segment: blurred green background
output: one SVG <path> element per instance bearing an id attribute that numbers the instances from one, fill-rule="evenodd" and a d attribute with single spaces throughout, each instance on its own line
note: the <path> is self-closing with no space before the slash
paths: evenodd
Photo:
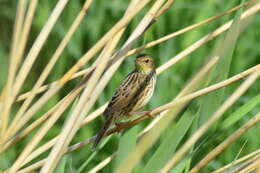
<path id="1" fill-rule="evenodd" d="M 95 0 L 90 8 L 88 13 L 59 60 L 46 82 L 49 83 L 58 79 L 92 46 L 122 17 L 128 5 L 129 1 L 117 0 L 108 1 L 100 0 Z M 138 42 L 135 46 L 137 47 L 156 39 L 195 23 L 207 18 L 218 14 L 240 3 L 238 0 L 233 1 L 213 0 L 187 0 L 183 1 L 176 1 L 172 7 L 163 15 L 159 19 Z M 223 39 L 223 35 L 201 47 L 186 58 L 164 72 L 159 76 L 156 91 L 147 109 L 161 105 L 171 100 L 182 89 L 184 85 L 192 76 L 205 62 L 215 47 L 219 40 Z M 62 14 L 60 19 L 54 28 L 42 50 L 22 89 L 22 92 L 30 90 L 67 31 L 84 2 L 83 0 L 77 1 L 70 1 Z M 250 25 L 241 34 L 236 44 L 230 66 L 231 67 L 227 69 L 229 77 L 257 64 L 260 62 L 260 51 L 259 47 L 260 41 L 260 16 L 256 15 L 251 21 Z M 168 60 L 199 39 L 206 34 L 209 33 L 227 21 L 234 18 L 234 12 L 215 21 L 144 51 L 154 56 L 158 66 L 163 64 Z M 0 89 L 4 87 L 8 65 L 8 59 L 11 42 L 17 0 L 0 0 Z M 260 126 L 259 124 L 250 130 L 226 150 L 203 170 L 203 172 L 208 172 L 233 161 L 238 156 L 247 154 L 255 150 L 260 148 L 260 141 L 256 134 L 260 132 Z M 205 151 L 209 151 L 253 116 L 260 111 L 259 103 L 253 107 L 237 122 L 225 130 L 221 129 L 221 122 L 209 131 L 198 143 L 195 147 L 196 149 L 188 157 L 195 158 L 190 163 L 193 164 L 205 155 Z M 193 130 L 197 128 L 217 107 L 224 99 L 228 97 L 241 82 L 238 82 L 229 86 L 221 94 L 215 91 L 215 95 L 208 98 L 204 97 L 197 99 L 191 103 L 183 114 L 196 115 L 196 120 L 193 121 L 192 127 L 184 137 L 187 138 Z M 57 1 L 46 1 L 40 0 L 38 6 L 30 34 L 29 41 L 26 48 L 27 53 L 54 7 Z M 93 109 L 97 108 L 109 100 L 119 83 L 133 68 L 133 60 L 134 56 L 130 56 L 122 65 L 106 88 L 104 93 L 100 96 Z M 66 170 L 76 170 L 89 158 L 92 153 L 89 146 L 85 146 L 79 150 L 67 155 L 65 159 Z M 108 143 L 90 162 L 84 169 L 85 172 L 117 150 L 119 135 L 114 135 Z M 260 84 L 259 79 L 227 112 L 225 118 L 260 93 Z M 99 118 L 82 129 L 77 134 L 72 143 L 78 142 L 95 134 L 103 121 Z M 9 149 L 1 166 L 4 167 L 9 167 L 23 147 L 30 139 L 34 135 L 32 134 L 13 147 Z M 73 80 L 48 102 L 44 107 L 34 118 L 35 119 L 44 113 L 59 100 L 65 96 L 80 80 Z M 140 172 L 150 159 L 163 140 L 170 133 L 171 129 L 170 126 L 150 151 L 145 156 L 141 163 L 136 167 L 135 172 Z M 120 42 L 119 48 L 132 32 L 148 9 L 146 7 L 131 23 L 128 27 Z M 58 121 L 42 142 L 42 144 L 58 134 L 69 110 L 65 114 L 62 119 Z M 210 102 L 207 106 L 204 100 L 217 98 L 219 103 L 217 103 L 211 107 Z M 105 167 L 101 172 L 112 172 L 114 163 Z M 137 126 L 138 130 L 142 129 L 152 120 L 148 120 Z M 21 103 L 17 103 L 14 113 Z M 214 132 L 214 138 L 211 137 Z M 46 154 L 41 156 L 42 159 Z"/>

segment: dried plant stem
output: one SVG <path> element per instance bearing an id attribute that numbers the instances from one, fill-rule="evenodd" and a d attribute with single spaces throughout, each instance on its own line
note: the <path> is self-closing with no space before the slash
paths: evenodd
<path id="1" fill-rule="evenodd" d="M 157 13 L 154 19 L 155 20 L 158 18 L 168 10 L 174 2 L 174 0 L 167 0 L 167 1 Z"/>
<path id="2" fill-rule="evenodd" d="M 237 173 L 244 172 L 244 171 L 247 173 L 252 171 L 246 171 L 244 170 L 247 170 L 249 167 L 249 170 L 251 166 L 258 160 L 259 160 L 260 156 L 260 155 L 256 155 L 256 156 L 246 161 L 236 165 L 233 165 L 233 167 L 230 167 L 227 171 L 227 172 L 232 173 Z"/>
<path id="3" fill-rule="evenodd" d="M 239 173 L 249 173 L 254 171 L 252 170 L 255 170 L 260 167 L 260 155 L 258 155 L 258 156 L 250 161 L 249 165 L 244 168 L 240 171 L 236 171 Z"/>
<path id="4" fill-rule="evenodd" d="M 19 171 L 16 172 L 19 173 L 32 173 L 32 171 L 37 169 L 43 165 L 44 163 L 45 161 L 46 163 L 46 159 L 44 159 L 40 161 L 35 164 L 29 166 Z"/>
<path id="5" fill-rule="evenodd" d="M 163 111 L 169 109 L 173 107 L 178 107 L 178 106 L 187 102 L 197 97 L 204 95 L 221 88 L 227 86 L 236 81 L 242 79 L 247 76 L 257 71 L 260 71 L 260 65 L 257 65 L 253 67 L 230 78 L 228 79 L 208 87 L 195 92 L 175 100 L 169 103 L 154 109 L 151 112 L 154 116 Z M 105 135 L 107 136 L 112 134 L 118 131 L 118 130 L 122 130 L 126 128 L 128 128 L 150 117 L 146 115 L 144 115 L 132 121 L 125 124 L 118 129 L 119 128 L 114 128 L 108 131 L 109 132 Z M 92 142 L 93 142 L 94 136 L 92 137 L 87 139 L 77 144 L 71 146 L 63 153 L 66 153 L 74 151 Z M 43 150 L 44 152 L 46 148 L 52 147 L 51 146 L 57 141 L 53 140 L 48 142 L 49 143 L 44 145 L 45 148 L 41 148 L 35 156 L 38 156 Z M 30 160 L 34 159 L 33 158 L 32 156 Z M 38 164 L 38 161 L 37 163 L 34 164 Z"/>
<path id="6" fill-rule="evenodd" d="M 152 112 L 149 111 L 151 115 L 155 115 L 154 116 L 163 111 L 180 105 L 193 99 L 203 95 L 208 94 L 208 93 L 224 87 L 231 84 L 232 83 L 237 81 L 238 80 L 242 79 L 247 76 L 255 72 L 260 70 L 260 65 L 258 65 L 251 68 L 232 77 L 228 79 L 208 87 L 195 92 L 188 95 L 184 96 L 169 103 L 159 107 L 152 110 Z M 146 115 L 144 115 L 132 121 L 121 126 L 119 127 L 121 128 L 114 128 L 108 131 L 107 135 L 109 135 L 115 132 L 117 132 L 117 130 L 121 130 L 132 126 L 148 118 L 148 116 Z M 78 146 L 76 147 L 81 147 L 85 145 L 90 143 L 92 138 L 90 138 L 78 144 L 74 144 Z M 75 149 L 74 145 L 71 147 Z"/>
<path id="7" fill-rule="evenodd" d="M 179 35 L 189 31 L 212 21 L 216 20 L 216 19 L 228 14 L 232 13 L 232 12 L 236 11 L 244 6 L 246 6 L 250 4 L 249 2 L 244 3 L 246 4 L 242 4 L 232 8 L 216 16 L 211 17 L 200 22 L 196 24 L 192 25 L 180 30 L 168 35 L 161 38 L 157 40 L 151 42 L 142 47 L 141 47 L 128 51 L 127 56 L 129 56 L 148 48 L 152 47 L 162 42 L 166 41 L 175 37 Z M 91 71 L 90 69 L 87 69 L 83 70 L 74 75 L 73 76 L 71 79 L 81 76 L 87 73 L 86 71 Z M 16 101 L 20 101 L 23 100 L 29 96 L 30 91 L 28 92 L 23 94 L 18 97 Z M 43 86 L 37 90 L 37 94 L 42 92 L 48 89 L 49 88 L 48 85 L 45 85 Z M 253 13 L 251 13 L 244 18 L 248 17 L 256 12 L 255 10 Z M 168 3 L 167 7 L 165 3 L 165 9 L 167 9 L 169 4 Z M 172 57 L 174 58 L 178 57 L 176 56 L 177 57 Z M 158 13 L 160 13 L 159 11 Z M 230 28 L 230 25 L 229 26 Z"/>
<path id="8" fill-rule="evenodd" d="M 183 108 L 184 104 L 177 107 L 175 107 L 171 108 L 162 112 L 161 112 L 160 116 L 156 119 L 145 129 L 139 134 L 139 137 L 149 131 L 137 146 L 134 152 L 132 152 L 128 158 L 121 164 L 116 172 L 131 172 L 131 171 L 133 167 L 138 161 L 138 160 L 142 158 L 142 156 L 149 148 L 159 136 L 161 134 L 160 133 L 165 129 L 160 127 L 165 127 L 175 118 L 179 111 Z M 183 96 L 184 95 L 188 94 L 197 88 L 198 84 L 201 80 L 218 60 L 218 57 L 213 57 L 198 73 L 186 86 L 174 100 L 179 98 Z M 149 142 L 149 146 L 147 145 Z"/>
<path id="9" fill-rule="evenodd" d="M 86 0 L 81 10 L 71 26 L 68 31 L 64 38 L 56 50 L 54 54 L 47 65 L 37 81 L 29 95 L 23 104 L 20 108 L 10 126 L 9 131 L 6 135 L 7 138 L 11 136 L 16 133 L 19 128 L 20 127 L 26 123 L 26 121 L 22 121 L 25 123 L 20 123 L 20 126 L 18 126 L 17 122 L 21 122 L 21 118 L 24 113 L 28 108 L 31 102 L 34 98 L 37 92 L 37 91 L 41 86 L 50 73 L 61 54 L 67 45 L 69 41 L 84 17 L 86 13 L 92 2 L 92 0 Z M 14 130 L 14 127 L 16 127 L 16 130 Z"/>
<path id="10" fill-rule="evenodd" d="M 57 93 L 73 74 L 82 66 L 96 53 L 106 44 L 108 40 L 112 37 L 129 22 L 150 0 L 144 0 L 140 3 L 139 3 L 138 7 L 131 11 L 131 14 L 127 15 L 120 20 L 100 41 L 93 47 L 72 67 L 60 80 L 60 81 L 52 85 L 49 89 L 35 104 L 30 107 L 28 111 L 27 110 L 23 116 L 23 119 L 26 120 L 30 119 L 41 107 L 44 104 L 56 93 Z"/>
<path id="11" fill-rule="evenodd" d="M 166 63 L 158 69 L 158 73 L 162 72 L 163 71 L 167 68 L 168 68 L 172 65 L 176 63 L 176 62 L 180 60 L 188 54 L 188 52 L 192 52 L 193 51 L 197 48 L 198 48 L 200 44 L 201 46 L 203 42 L 204 43 L 208 41 L 211 36 L 215 36 L 214 35 L 215 32 L 216 34 L 217 35 L 221 33 L 227 29 L 227 28 L 224 27 L 225 25 L 221 28 L 223 28 L 225 29 L 222 29 L 222 32 L 216 32 L 217 30 L 211 35 L 208 35 L 208 39 L 206 35 L 205 37 L 204 37 L 200 40 L 194 44 L 190 47 L 185 50 L 176 56 L 172 58 L 172 60 Z M 258 10 L 259 10 L 259 6 L 258 8 L 253 7 L 251 8 L 244 13 L 243 12 L 242 19 L 244 15 L 245 18 L 246 17 L 247 17 L 253 14 Z M 230 23 L 229 26 L 227 27 L 230 27 Z M 206 37 L 207 39 L 205 39 Z M 221 30 L 220 28 L 219 29 Z M 203 41 L 204 39 L 204 42 Z"/>
<path id="12" fill-rule="evenodd" d="M 220 173 L 227 169 L 230 169 L 228 168 L 232 167 L 237 164 L 241 163 L 246 160 L 248 160 L 248 159 L 258 155 L 260 154 L 260 149 L 258 150 L 257 150 L 237 160 L 236 160 L 233 162 L 215 171 L 212 172 L 215 173 Z"/>
<path id="13" fill-rule="evenodd" d="M 24 20 L 25 13 L 26 7 L 26 1 L 28 0 L 19 0 L 17 6 L 17 10 L 14 27 L 12 42 L 10 53 L 10 58 L 8 71 L 7 82 L 5 87 L 1 94 L 1 100 L 3 100 L 3 104 L 0 108 L 0 114 L 1 112 L 0 121 L 0 137 L 3 138 L 8 125 L 9 120 L 9 116 L 11 105 L 11 96 L 12 88 L 15 76 L 16 68 L 18 66 L 14 66 L 18 60 L 16 56 L 15 57 L 15 52 L 19 44 L 22 27 Z M 2 146 L 2 141 L 1 140 L 0 145 L 0 149 Z"/>
<path id="14" fill-rule="evenodd" d="M 100 58 L 100 63 L 97 67 L 92 76 L 90 77 L 88 86 L 86 88 L 83 92 L 79 100 L 78 104 L 73 111 L 71 116 L 70 118 L 65 125 L 65 126 L 61 133 L 58 141 L 55 145 L 47 158 L 48 162 L 45 162 L 40 172 L 43 173 L 51 171 L 56 167 L 56 165 L 63 153 L 63 151 L 67 146 L 74 135 L 78 129 L 81 123 L 81 122 L 84 118 L 84 112 L 88 112 L 96 100 L 98 96 L 94 94 L 91 96 L 93 90 L 97 81 L 101 75 L 105 68 L 113 49 L 114 49 L 114 46 L 109 46 L 105 55 L 104 53 Z M 155 4 L 160 7 L 160 2 L 164 2 L 162 1 L 156 1 Z M 130 37 L 135 34 L 135 31 Z M 71 73 L 69 71 L 67 74 Z M 152 9 L 154 8 L 153 6 Z M 140 36 L 139 34 L 138 37 Z"/>
<path id="15" fill-rule="evenodd" d="M 58 119 L 65 110 L 67 107 L 65 106 L 69 104 L 67 103 L 72 101 L 77 95 L 79 91 L 77 92 L 73 92 L 73 94 L 68 95 L 68 98 L 66 98 L 59 104 L 57 108 L 56 107 L 52 109 L 48 112 L 46 113 L 48 114 L 53 113 L 51 112 L 55 111 L 55 115 L 54 113 L 44 124 L 38 131 L 30 141 L 25 147 L 22 152 L 17 159 L 10 170 L 15 171 L 19 169 L 27 158 L 28 158 L 28 156 L 33 150 L 43 137 L 45 136 L 48 131 Z"/>
<path id="16" fill-rule="evenodd" d="M 195 75 L 192 79 L 184 88 L 176 98 L 180 98 L 181 97 L 187 93 L 187 94 L 193 90 L 198 83 L 209 70 L 218 62 L 219 58 L 218 57 L 214 57 L 197 73 L 199 74 Z M 143 135 L 149 131 L 159 122 L 162 117 L 166 115 L 169 110 L 168 110 L 161 112 L 149 125 L 138 134 L 138 138 L 142 137 Z M 112 153 L 114 154 L 110 156 L 101 162 L 96 166 L 92 169 L 89 171 L 94 173 L 100 170 L 111 161 L 114 157 L 113 158 L 111 157 L 116 155 L 116 153 Z M 68 152 L 78 149 L 79 145 L 73 145 L 73 146 L 69 148 Z"/>
<path id="17" fill-rule="evenodd" d="M 13 99 L 15 98 L 24 82 L 30 70 L 40 51 L 43 45 L 47 39 L 49 34 L 58 18 L 66 5 L 68 1 L 69 0 L 59 0 L 52 13 L 44 26 L 42 30 L 36 39 L 25 60 L 16 78 L 13 91 Z"/>
<path id="18" fill-rule="evenodd" d="M 114 25 L 114 27 L 103 36 L 87 53 L 83 55 L 83 57 L 66 73 L 59 81 L 60 84 L 63 84 L 67 82 L 75 72 L 77 72 L 79 68 L 86 64 L 99 50 L 103 48 L 106 43 L 119 31 L 128 24 L 133 17 L 151 0 L 144 0 L 139 3 L 139 6 L 138 6 L 134 9 L 129 14 L 124 16 L 118 23 Z"/>
<path id="19" fill-rule="evenodd" d="M 113 154 L 105 159 L 97 165 L 92 169 L 88 172 L 90 173 L 96 173 L 100 170 L 115 158 L 116 154 L 115 152 L 114 154 Z"/>
<path id="20" fill-rule="evenodd" d="M 244 133 L 252 127 L 257 123 L 260 121 L 260 113 L 259 113 L 251 119 L 244 125 L 240 128 L 224 141 L 215 148 L 214 149 L 210 151 L 210 153 L 205 156 L 199 163 L 194 166 L 190 172 L 191 173 L 195 173 L 199 171 L 200 169 L 204 167 L 219 154 Z"/>
<path id="21" fill-rule="evenodd" d="M 73 110 L 70 117 L 69 118 L 59 136 L 58 139 L 57 143 L 55 144 L 48 157 L 40 172 L 45 173 L 52 172 L 56 166 L 62 155 L 62 153 L 64 149 L 69 143 L 76 132 L 81 122 L 84 118 L 84 114 L 82 114 L 83 110 L 86 109 L 90 109 L 91 107 L 87 104 L 88 100 L 91 100 L 90 96 L 98 80 L 105 68 L 109 59 L 108 57 L 112 54 L 112 48 L 108 50 L 107 49 L 107 54 L 103 56 L 100 57 L 100 62 L 95 71 L 89 80 L 87 87 L 84 90 L 80 98 L 78 103 Z"/>
<path id="22" fill-rule="evenodd" d="M 17 68 L 19 65 L 22 58 L 24 54 L 25 47 L 28 40 L 28 36 L 30 31 L 33 19 L 35 15 L 36 8 L 38 4 L 38 0 L 31 0 L 29 5 L 27 14 L 26 15 L 24 24 L 23 29 L 21 34 L 21 38 L 19 43 L 19 47 L 17 49 L 15 53 L 16 61 L 13 65 L 14 68 Z"/>
<path id="23" fill-rule="evenodd" d="M 258 77 L 260 74 L 260 70 L 257 71 L 249 76 L 247 80 L 232 94 L 216 112 L 212 115 L 210 119 L 197 130 L 188 140 L 175 154 L 173 158 L 171 158 L 169 162 L 164 166 L 160 172 L 163 173 L 169 172 L 172 167 L 180 160 L 189 149 L 192 145 L 194 145 L 197 141 L 207 130 L 213 123 L 217 121 L 232 104 L 249 88 L 254 82 Z"/>
<path id="24" fill-rule="evenodd" d="M 161 111 L 166 110 L 170 107 L 179 105 L 180 103 L 184 103 L 195 98 L 208 93 L 215 90 L 226 86 L 236 81 L 241 79 L 254 72 L 260 69 L 260 65 L 258 65 L 251 68 L 232 77 L 226 80 L 204 89 L 198 91 L 186 96 L 179 99 L 175 100 L 170 103 L 167 104 L 165 104 L 169 106 L 162 106 L 154 109 L 155 112 L 159 112 L 155 110 L 159 109 Z M 41 147 L 35 151 L 34 152 L 34 156 L 38 156 L 38 155 L 51 147 L 51 146 L 48 141 L 48 143 Z M 143 120 L 147 118 L 147 117 L 148 116 L 144 115 L 131 122 L 126 126 L 123 128 L 126 128 L 136 124 Z M 87 140 L 78 144 L 74 145 L 78 147 L 75 148 L 74 146 L 73 148 L 77 149 L 89 143 L 90 141 L 91 140 Z M 104 110 L 105 106 L 103 106 L 97 113 L 95 112 L 92 114 L 96 116 Z M 112 129 L 108 134 L 110 134 L 116 131 L 116 129 Z M 56 142 L 57 139 L 58 138 L 54 138 Z M 86 120 L 84 121 L 87 121 L 87 117 Z M 160 108 L 164 107 L 163 108 L 163 109 Z M 93 115 L 89 116 L 92 117 L 92 116 Z M 45 146 L 47 145 L 48 147 Z"/>
<path id="25" fill-rule="evenodd" d="M 104 82 L 103 79 L 102 81 L 103 77 L 100 82 L 100 85 L 98 85 L 98 87 L 93 91 L 93 95 L 99 96 L 98 95 L 100 94 L 96 93 L 99 92 L 101 92 L 102 88 L 102 87 L 99 86 L 103 86 L 104 86 Z M 109 41 L 108 46 L 111 46 L 109 47 L 113 46 L 113 49 L 116 45 L 116 43 L 117 43 L 122 33 L 123 32 L 117 34 L 118 37 L 119 35 L 118 39 L 117 37 L 113 37 L 116 39 L 112 40 L 114 41 L 114 43 L 110 42 Z M 107 77 L 103 78 L 106 80 L 107 80 Z M 137 1 L 135 1 L 135 4 L 137 4 Z M 140 35 L 141 34 L 137 35 L 140 36 Z M 96 90 L 98 91 L 96 92 Z"/>
<path id="26" fill-rule="evenodd" d="M 36 8 L 38 3 L 38 0 L 31 0 L 29 5 L 27 14 L 25 20 L 23 28 L 21 35 L 21 37 L 19 41 L 19 46 L 18 44 L 14 56 L 12 53 L 11 51 L 11 56 L 15 57 L 10 59 L 12 60 L 13 58 L 14 60 L 10 62 L 10 65 L 9 70 L 12 71 L 11 78 L 13 79 L 8 79 L 9 83 L 10 86 L 7 87 L 10 92 L 12 88 L 13 87 L 10 87 L 13 85 L 14 75 L 16 73 L 17 67 L 18 67 L 23 56 L 26 43 L 28 39 L 28 36 L 31 26 L 35 11 Z M 10 109 L 11 105 L 13 101 L 11 97 L 9 97 L 9 101 L 8 105 L 5 105 L 5 108 Z M 2 138 L 2 142 L 4 142 L 4 138 L 6 138 L 6 134 L 8 133 L 8 128 L 7 131 Z M 3 114 L 8 116 L 9 112 L 9 111 L 5 113 L 7 114 Z M 1 151 L 1 147 L 0 149 Z M 12 85 L 11 84 L 12 82 Z"/>
<path id="27" fill-rule="evenodd" d="M 143 46 L 132 50 L 127 53 L 127 56 L 129 56 L 139 52 L 143 50 L 154 46 L 166 41 L 184 33 L 199 27 L 203 25 L 213 21 L 219 18 L 236 11 L 245 6 L 247 6 L 251 4 L 253 0 L 250 1 L 245 3 L 234 7 L 220 14 L 209 18 L 195 24 L 189 26 L 177 31 L 167 35 L 161 38 L 154 41 L 152 41 Z M 230 21 L 224 25 L 222 25 L 223 29 L 225 30 L 230 26 L 227 26 L 231 24 L 232 20 Z M 243 12 L 246 14 L 247 14 L 247 12 Z M 213 35 L 212 38 L 214 37 L 214 34 L 211 35 Z M 248 12 L 251 10 L 247 10 Z M 215 31 L 213 33 L 217 31 L 215 29 Z M 208 41 L 211 40 L 210 38 Z M 210 35 L 209 33 L 208 35 Z"/>
<path id="28" fill-rule="evenodd" d="M 26 160 L 22 163 L 25 164 L 29 161 L 30 161 L 30 157 L 27 157 L 29 153 L 30 152 L 31 152 L 33 147 L 35 147 L 47 131 L 54 123 L 57 120 L 67 107 L 73 100 L 76 96 L 76 95 L 85 87 L 81 85 L 78 87 L 76 87 L 76 89 L 68 95 L 68 98 L 63 99 L 63 101 L 59 106 L 56 111 L 49 120 L 45 123 L 46 125 L 45 131 L 41 130 L 39 131 L 38 135 L 34 135 L 37 136 L 37 137 L 32 140 L 34 142 L 32 146 L 32 141 L 28 147 L 30 148 L 29 152 L 26 153 L 26 155 L 24 154 L 22 159 L 20 160 Z M 112 51 L 115 47 L 119 40 L 124 30 L 123 30 L 117 34 L 114 38 L 114 39 L 109 42 L 102 53 L 101 52 L 101 57 L 105 55 L 107 50 Z M 134 8 L 137 4 L 137 0 L 134 0 L 129 7 L 130 8 L 126 11 L 129 11 Z M 56 137 L 54 141 L 57 141 L 58 137 Z M 37 154 L 36 150 L 34 153 L 36 153 Z M 100 62 L 102 62 L 101 60 Z M 39 137 L 40 136 L 42 137 Z"/>
<path id="29" fill-rule="evenodd" d="M 87 74 L 92 71 L 92 68 L 88 68 L 83 70 L 82 70 L 76 73 L 72 76 L 71 80 L 82 76 Z M 55 81 L 51 83 L 46 85 L 41 86 L 37 91 L 36 94 L 42 93 L 43 92 L 50 88 L 50 86 L 55 85 L 59 82 L 57 81 Z M 16 102 L 18 102 L 24 100 L 31 95 L 30 94 L 31 91 L 30 91 L 28 92 L 27 92 L 23 94 L 22 94 L 17 98 Z"/>

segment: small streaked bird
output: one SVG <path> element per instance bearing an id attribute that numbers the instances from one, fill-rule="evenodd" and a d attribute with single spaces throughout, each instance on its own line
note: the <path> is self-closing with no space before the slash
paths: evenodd
<path id="1" fill-rule="evenodd" d="M 156 75 L 155 66 L 153 58 L 149 55 L 145 54 L 141 54 L 136 57 L 135 62 L 135 70 L 129 74 L 125 78 L 117 89 L 104 112 L 105 121 L 102 127 L 96 137 L 92 148 L 95 149 L 100 142 L 102 138 L 105 134 L 109 127 L 113 124 L 117 125 L 124 119 L 130 118 L 133 113 L 140 110 L 144 106 L 148 103 L 153 94 L 156 82 Z"/>

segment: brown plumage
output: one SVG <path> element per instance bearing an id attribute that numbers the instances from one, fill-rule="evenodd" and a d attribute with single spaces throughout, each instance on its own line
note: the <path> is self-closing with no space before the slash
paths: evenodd
<path id="1" fill-rule="evenodd" d="M 93 145 L 93 149 L 95 149 L 110 126 L 110 125 L 114 123 L 118 124 L 123 119 L 127 118 L 137 111 L 141 109 L 149 101 L 153 94 L 156 82 L 156 76 L 154 60 L 150 55 L 142 54 L 136 57 L 135 64 L 135 70 L 129 74 L 117 89 L 114 95 L 110 101 L 105 111 L 104 112 L 105 122 L 103 126 L 96 137 Z"/>

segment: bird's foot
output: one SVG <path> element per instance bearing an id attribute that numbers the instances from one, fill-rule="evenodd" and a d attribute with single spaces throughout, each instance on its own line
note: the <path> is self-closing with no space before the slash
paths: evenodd
<path id="1" fill-rule="evenodd" d="M 147 111 L 136 112 L 133 114 L 144 115 L 145 115 L 151 118 L 154 118 L 154 115 L 150 114 L 152 113 L 152 110 L 149 110 Z"/>
<path id="2" fill-rule="evenodd" d="M 152 115 L 152 110 L 148 110 L 148 112 L 147 110 L 145 114 L 150 118 L 154 118 L 154 115 Z"/>
<path id="3" fill-rule="evenodd" d="M 119 132 L 129 123 L 126 122 L 124 123 L 115 123 L 116 127 L 116 129 L 117 133 L 121 133 Z"/>

